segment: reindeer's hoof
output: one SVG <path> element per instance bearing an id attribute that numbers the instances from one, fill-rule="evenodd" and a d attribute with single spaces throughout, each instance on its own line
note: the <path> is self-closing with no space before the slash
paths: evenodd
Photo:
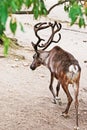
<path id="1" fill-rule="evenodd" d="M 52 103 L 62 105 L 61 98 L 57 97 L 55 97 L 52 101 Z"/>
<path id="2" fill-rule="evenodd" d="M 57 100 L 61 100 L 61 98 L 57 96 L 54 98 Z"/>
<path id="3" fill-rule="evenodd" d="M 57 104 L 57 101 L 55 97 L 53 100 L 54 105 L 55 104 Z"/>
<path id="4" fill-rule="evenodd" d="M 74 130 L 80 130 L 80 128 L 76 126 L 75 125 Z"/>
<path id="5" fill-rule="evenodd" d="M 57 97 L 55 98 L 58 104 L 61 105 L 62 105 L 61 98 Z"/>
<path id="6" fill-rule="evenodd" d="M 64 118 L 68 118 L 69 117 L 68 113 L 66 114 L 67 113 L 62 113 L 62 115 Z"/>
<path id="7" fill-rule="evenodd" d="M 58 104 L 57 103 L 56 99 L 52 99 L 52 103 L 54 104 Z"/>

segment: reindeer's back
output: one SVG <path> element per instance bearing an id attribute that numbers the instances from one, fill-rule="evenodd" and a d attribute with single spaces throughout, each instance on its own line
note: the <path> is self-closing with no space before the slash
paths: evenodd
<path id="1" fill-rule="evenodd" d="M 67 52 L 58 46 L 55 46 L 50 52 L 50 63 L 52 67 L 56 69 L 56 67 L 59 68 L 60 67 L 59 71 L 62 70 L 65 72 L 67 72 L 70 65 L 77 65 L 80 70 L 79 62 L 78 64 L 78 62 L 73 55 L 68 52 Z"/>

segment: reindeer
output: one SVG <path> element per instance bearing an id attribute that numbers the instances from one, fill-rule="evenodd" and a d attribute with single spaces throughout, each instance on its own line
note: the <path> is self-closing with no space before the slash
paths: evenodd
<path id="1" fill-rule="evenodd" d="M 54 99 L 54 103 L 56 103 L 56 100 L 58 97 L 59 92 L 60 88 L 60 83 L 62 87 L 67 96 L 68 102 L 65 110 L 66 111 L 62 112 L 62 114 L 65 118 L 68 114 L 69 109 L 71 104 L 73 100 L 71 95 L 68 89 L 70 83 L 74 87 L 75 93 L 75 100 L 76 118 L 76 128 L 74 129 L 78 130 L 79 129 L 78 122 L 78 101 L 79 85 L 81 70 L 81 69 L 78 62 L 74 57 L 73 55 L 68 52 L 64 50 L 58 46 L 53 47 L 50 51 L 45 51 L 46 48 L 53 42 L 57 43 L 61 38 L 61 36 L 59 32 L 61 28 L 61 24 L 59 22 L 59 24 L 55 21 L 54 23 L 48 22 L 50 23 L 39 23 L 34 26 L 35 35 L 37 36 L 38 40 L 36 44 L 35 45 L 32 41 L 32 45 L 36 53 L 34 54 L 33 59 L 34 59 L 31 65 L 30 66 L 31 69 L 34 70 L 41 65 L 43 65 L 47 67 L 50 71 L 51 72 L 51 76 L 49 88 L 52 94 Z M 43 29 L 49 28 L 50 27 L 52 31 L 52 33 L 49 38 L 47 42 L 43 44 L 40 44 L 42 40 L 43 41 L 45 40 L 39 37 L 38 32 L 39 31 Z M 56 89 L 56 95 L 53 88 L 53 81 L 55 77 L 58 81 L 58 83 Z M 54 40 L 54 36 L 57 32 L 59 36 L 58 40 Z M 43 48 L 41 49 L 37 50 L 39 49 L 37 48 Z"/>

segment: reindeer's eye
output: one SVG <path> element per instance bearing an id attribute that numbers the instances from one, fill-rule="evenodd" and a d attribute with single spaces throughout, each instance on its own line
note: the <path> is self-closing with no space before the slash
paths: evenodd
<path id="1" fill-rule="evenodd" d="M 39 53 L 35 53 L 33 56 L 33 59 L 38 58 L 39 58 Z"/>
<path id="2" fill-rule="evenodd" d="M 33 56 L 33 60 L 35 58 L 34 54 Z"/>

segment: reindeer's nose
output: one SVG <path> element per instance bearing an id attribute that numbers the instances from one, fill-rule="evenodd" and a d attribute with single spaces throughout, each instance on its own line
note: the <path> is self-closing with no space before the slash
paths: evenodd
<path id="1" fill-rule="evenodd" d="M 30 69 L 35 70 L 35 67 L 32 65 L 30 65 Z"/>

